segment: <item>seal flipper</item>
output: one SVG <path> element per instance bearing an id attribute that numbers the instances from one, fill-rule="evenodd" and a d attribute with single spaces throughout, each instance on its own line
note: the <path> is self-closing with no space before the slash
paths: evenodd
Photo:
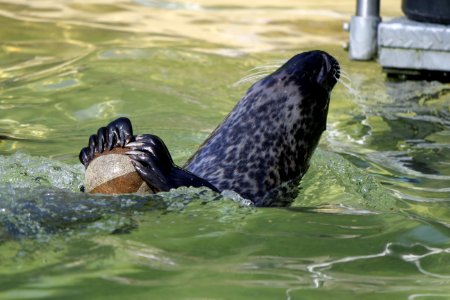
<path id="1" fill-rule="evenodd" d="M 149 187 L 156 192 L 161 191 L 165 191 L 182 186 L 203 187 L 207 187 L 215 191 L 219 191 L 215 187 L 205 180 L 175 165 L 165 144 L 159 137 L 150 134 L 133 136 L 133 131 L 131 123 L 128 118 L 119 118 L 106 126 L 99 128 L 97 134 L 90 135 L 88 146 L 84 148 L 80 151 L 79 158 L 82 164 L 87 168 L 89 164 L 94 158 L 95 154 L 118 147 L 126 147 L 132 149 L 128 153 L 136 170 Z"/>
<path id="2" fill-rule="evenodd" d="M 167 148 L 163 141 L 157 136 L 149 134 L 135 136 L 135 141 L 126 145 L 133 150 L 126 152 L 131 158 L 136 170 L 142 178 L 152 190 L 159 191 L 168 191 L 173 188 L 177 188 L 182 186 L 201 187 L 207 187 L 215 191 L 219 191 L 215 187 L 205 180 L 175 165 Z"/>
<path id="3" fill-rule="evenodd" d="M 88 146 L 84 148 L 80 151 L 79 158 L 80 161 L 86 168 L 93 159 L 96 153 L 101 153 L 106 150 L 110 150 L 116 147 L 124 147 L 130 142 L 134 141 L 133 131 L 132 127 L 131 122 L 128 118 L 121 117 L 108 124 L 107 127 L 103 127 L 99 128 L 97 134 L 91 135 L 89 139 Z"/>

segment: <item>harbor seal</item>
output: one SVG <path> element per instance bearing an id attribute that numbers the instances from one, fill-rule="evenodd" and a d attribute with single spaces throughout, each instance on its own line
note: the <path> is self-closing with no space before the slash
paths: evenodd
<path id="1" fill-rule="evenodd" d="M 325 52 L 316 50 L 295 55 L 277 70 L 253 85 L 221 124 L 212 133 L 182 168 L 175 165 L 163 141 L 154 135 L 133 135 L 131 123 L 127 118 L 121 118 L 100 129 L 97 134 L 90 137 L 88 147 L 81 149 L 79 159 L 87 167 L 96 153 L 116 147 L 128 147 L 133 149 L 126 154 L 131 158 L 136 170 L 152 190 L 165 191 L 182 186 L 207 187 L 215 191 L 232 190 L 251 201 L 257 206 L 279 206 L 289 204 L 296 196 L 298 182 L 308 169 L 310 159 L 326 126 L 330 94 L 340 75 L 340 68 L 337 60 Z"/>

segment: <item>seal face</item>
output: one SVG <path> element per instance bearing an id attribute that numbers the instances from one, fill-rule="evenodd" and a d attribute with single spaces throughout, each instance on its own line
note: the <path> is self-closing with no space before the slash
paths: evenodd
<path id="1" fill-rule="evenodd" d="M 124 119 L 113 126 L 108 125 L 106 132 L 99 132 L 100 138 L 91 137 L 88 147 L 83 149 L 80 154 L 80 159 L 86 167 L 94 153 L 116 146 L 133 148 L 129 154 L 138 172 L 149 186 L 158 187 L 160 180 L 163 186 L 160 190 L 166 190 L 180 186 L 206 186 L 216 190 L 232 190 L 253 201 L 256 206 L 287 205 L 286 197 L 292 201 L 296 194 L 292 189 L 307 170 L 311 156 L 319 141 L 321 134 L 325 130 L 330 94 L 339 77 L 339 64 L 333 57 L 322 51 L 310 51 L 295 56 L 273 73 L 253 85 L 226 118 L 188 161 L 183 169 L 174 165 L 169 153 L 160 139 L 161 146 L 156 147 L 151 135 L 130 137 L 131 125 L 123 125 Z M 109 128 L 115 129 L 111 135 Z"/>

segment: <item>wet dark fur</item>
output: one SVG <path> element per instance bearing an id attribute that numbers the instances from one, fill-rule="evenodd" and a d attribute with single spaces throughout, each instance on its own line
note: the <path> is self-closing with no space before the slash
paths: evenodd
<path id="1" fill-rule="evenodd" d="M 285 198 L 292 200 L 296 194 L 293 188 L 309 167 L 309 161 L 322 133 L 326 128 L 326 123 L 330 93 L 339 75 L 339 65 L 333 57 L 322 51 L 312 51 L 296 55 L 275 72 L 253 85 L 224 121 L 211 135 L 185 165 L 184 170 L 173 165 L 172 159 L 166 171 L 160 171 L 164 164 L 157 167 L 153 161 L 167 161 L 168 151 L 151 151 L 151 140 L 139 139 L 130 145 L 134 150 L 130 154 L 136 162 L 136 169 L 148 183 L 154 185 L 155 177 L 169 180 L 174 176 L 181 176 L 184 171 L 189 175 L 190 181 L 176 179 L 177 184 L 165 184 L 164 189 L 186 185 L 197 186 L 208 186 L 219 191 L 232 190 L 253 201 L 256 206 L 284 205 L 288 202 Z M 95 146 L 84 148 L 80 154 L 80 159 L 87 166 L 91 152 L 99 151 L 100 142 L 92 142 Z M 179 171 L 173 173 L 173 168 Z"/>

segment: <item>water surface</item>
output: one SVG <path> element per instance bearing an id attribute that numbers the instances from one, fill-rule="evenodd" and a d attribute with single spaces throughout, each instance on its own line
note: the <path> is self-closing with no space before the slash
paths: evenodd
<path id="1" fill-rule="evenodd" d="M 340 46 L 347 38 L 340 25 L 354 13 L 354 1 L 254 1 L 250 2 L 215 0 L 206 1 L 120 0 L 44 1 L 0 0 L 0 290 L 0 299 L 124 299 L 319 299 L 450 299 L 450 86 L 436 82 L 388 82 L 376 62 L 351 62 Z M 77 161 L 78 151 L 97 128 L 120 116 L 132 118 L 136 133 L 156 133 L 166 142 L 177 163 L 182 164 L 229 112 L 248 87 L 260 76 L 273 70 L 293 54 L 312 49 L 323 49 L 339 59 L 346 75 L 333 92 L 327 128 L 309 171 L 300 184 L 301 192 L 291 208 L 279 209 L 256 209 L 242 205 L 234 193 L 219 195 L 206 190 L 182 189 L 149 197 L 129 196 L 91 196 L 77 192 L 83 179 L 83 168 Z M 400 15 L 399 1 L 392 1 L 381 8 L 384 16 Z"/>

